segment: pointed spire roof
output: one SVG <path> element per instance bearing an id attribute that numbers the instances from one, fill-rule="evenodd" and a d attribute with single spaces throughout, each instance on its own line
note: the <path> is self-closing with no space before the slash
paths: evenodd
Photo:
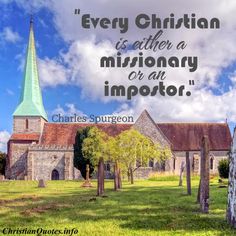
<path id="1" fill-rule="evenodd" d="M 34 36 L 33 27 L 33 19 L 31 15 L 30 23 L 30 27 L 28 47 L 27 52 L 25 68 L 23 84 L 22 91 L 19 104 L 14 113 L 13 116 L 40 116 L 47 120 L 47 115 L 44 108 L 43 104 L 41 91 L 39 81 L 37 64 L 36 57 L 36 53 Z"/>

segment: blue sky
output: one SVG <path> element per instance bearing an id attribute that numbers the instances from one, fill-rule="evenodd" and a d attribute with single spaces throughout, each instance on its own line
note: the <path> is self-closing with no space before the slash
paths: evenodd
<path id="1" fill-rule="evenodd" d="M 153 0 L 136 2 L 132 0 L 129 5 L 124 1 L 106 1 L 100 0 L 88 2 L 82 1 L 62 0 L 58 1 L 52 0 L 29 1 L 21 0 L 0 0 L 0 6 L 2 17 L 0 23 L 0 101 L 1 106 L 0 127 L 0 149 L 4 149 L 6 140 L 12 130 L 12 114 L 18 104 L 23 77 L 24 61 L 28 39 L 30 12 L 34 13 L 34 29 L 36 41 L 40 77 L 42 88 L 44 104 L 50 121 L 52 114 L 58 111 L 68 115 L 73 113 L 102 115 L 109 114 L 133 115 L 136 117 L 146 108 L 157 122 L 223 122 L 227 119 L 232 131 L 236 121 L 236 107 L 235 103 L 236 95 L 236 48 L 235 15 L 236 5 L 234 0 L 223 1 L 216 6 L 212 0 L 203 3 L 194 0 L 187 3 L 182 0 L 176 6 L 172 0 L 158 2 Z M 110 80 L 111 82 L 129 84 L 126 79 L 128 71 L 115 70 L 101 71 L 97 66 L 99 56 L 107 52 L 114 53 L 114 44 L 121 36 L 117 30 L 85 30 L 81 28 L 79 18 L 73 14 L 75 7 L 80 8 L 82 13 L 89 13 L 95 16 L 105 16 L 109 17 L 122 16 L 129 16 L 130 21 L 140 12 L 157 13 L 162 17 L 167 16 L 174 11 L 175 15 L 186 13 L 195 13 L 208 18 L 212 16 L 217 17 L 221 20 L 221 27 L 219 31 L 208 30 L 203 33 L 199 31 L 166 31 L 166 37 L 172 39 L 184 39 L 189 43 L 185 53 L 192 55 L 197 55 L 199 59 L 199 66 L 196 74 L 181 70 L 167 71 L 169 82 L 174 84 L 185 83 L 190 79 L 194 79 L 196 85 L 192 90 L 192 96 L 188 98 L 138 97 L 129 102 L 124 99 L 102 97 L 104 80 Z M 127 35 L 131 41 L 155 32 L 147 30 L 141 31 L 131 27 Z M 127 51 L 127 55 L 132 55 L 136 53 Z"/>
<path id="2" fill-rule="evenodd" d="M 0 118 L 0 130 L 6 130 L 11 132 L 12 128 L 12 115 L 18 103 L 21 90 L 21 84 L 23 79 L 24 73 L 21 63 L 25 58 L 26 49 L 28 41 L 30 16 L 28 12 L 22 12 L 22 8 L 13 2 L 12 4 L 6 5 L 3 4 L 0 6 L 4 8 L 5 17 L 1 20 L 0 25 L 1 31 L 7 27 L 15 34 L 19 35 L 19 39 L 7 40 L 2 37 L 1 42 L 0 70 L 1 80 L 0 97 L 2 110 L 3 114 Z M 80 87 L 72 85 L 59 85 L 55 88 L 45 87 L 42 90 L 44 103 L 46 111 L 47 111 L 49 120 L 52 120 L 50 115 L 57 106 L 63 106 L 66 104 L 75 104 L 86 114 L 111 114 L 116 108 L 118 102 L 110 102 L 109 105 L 100 102 L 94 101 L 81 97 L 81 91 Z M 38 57 L 42 58 L 46 57 L 51 58 L 57 56 L 59 51 L 66 51 L 68 48 L 68 44 L 60 37 L 55 28 L 52 21 L 52 14 L 46 9 L 42 9 L 35 14 L 34 19 L 34 31 L 36 40 Z M 47 19 L 47 25 L 43 22 Z M 10 13 L 14 11 L 14 15 Z"/>

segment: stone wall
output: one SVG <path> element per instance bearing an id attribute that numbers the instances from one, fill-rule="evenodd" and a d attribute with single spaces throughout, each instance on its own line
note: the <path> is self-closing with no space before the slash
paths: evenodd
<path id="1" fill-rule="evenodd" d="M 59 179 L 64 180 L 62 179 L 71 180 L 80 177 L 75 175 L 73 161 L 73 147 L 49 146 L 31 145 L 29 149 L 29 153 L 28 157 L 29 157 L 27 165 L 28 175 L 28 179 L 36 180 L 43 179 L 47 180 L 51 180 L 52 172 L 53 170 L 57 170 L 59 174 Z"/>
<path id="2" fill-rule="evenodd" d="M 25 117 L 21 116 L 23 117 L 14 117 L 13 120 L 13 132 L 16 133 L 41 133 L 43 129 L 45 121 L 42 117 L 38 117 L 30 116 Z M 26 126 L 26 118 L 28 121 L 28 129 Z"/>
<path id="3" fill-rule="evenodd" d="M 150 116 L 145 110 L 139 117 L 133 126 L 136 130 L 137 130 L 142 134 L 152 139 L 153 141 L 153 142 L 161 144 L 162 146 L 166 146 L 170 147 L 170 144 L 167 139 L 162 132 L 157 126 Z"/>
<path id="4" fill-rule="evenodd" d="M 28 148 L 30 144 L 30 142 L 22 142 L 24 141 L 18 142 L 10 141 L 9 145 L 9 149 L 7 162 L 6 177 L 10 179 L 21 179 L 23 180 L 26 173 L 26 165 L 28 152 Z"/>
<path id="5" fill-rule="evenodd" d="M 135 169 L 134 176 L 136 179 L 144 179 L 149 178 L 152 173 L 154 173 L 156 172 L 152 169 L 154 168 L 148 167 L 142 167 L 138 168 L 136 171 Z"/>
<path id="6" fill-rule="evenodd" d="M 210 174 L 218 174 L 218 165 L 220 160 L 223 159 L 228 158 L 228 151 L 210 151 L 210 158 L 213 158 L 213 169 L 210 169 Z M 194 174 L 200 174 L 200 159 L 201 161 L 200 155 L 201 155 L 200 151 L 192 151 L 190 152 L 189 153 L 190 159 L 191 173 Z M 175 168 L 173 171 L 174 174 L 179 175 L 180 171 L 181 164 L 182 160 L 185 164 L 186 160 L 186 152 L 174 152 L 175 157 L 176 159 L 175 164 Z"/>

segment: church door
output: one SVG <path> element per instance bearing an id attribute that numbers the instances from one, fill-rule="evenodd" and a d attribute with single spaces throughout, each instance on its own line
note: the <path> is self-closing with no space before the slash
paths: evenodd
<path id="1" fill-rule="evenodd" d="M 52 172 L 51 176 L 51 180 L 59 180 L 59 173 L 55 168 Z"/>

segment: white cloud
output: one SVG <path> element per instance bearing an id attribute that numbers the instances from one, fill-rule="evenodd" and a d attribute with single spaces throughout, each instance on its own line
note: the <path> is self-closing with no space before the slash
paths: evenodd
<path id="1" fill-rule="evenodd" d="M 4 130 L 5 131 L 0 131 L 0 151 L 5 152 L 6 152 L 7 148 L 7 143 L 10 137 L 10 136 L 9 132 L 8 132 Z"/>
<path id="2" fill-rule="evenodd" d="M 51 86 L 49 87 L 54 87 L 58 85 L 60 85 L 67 84 L 69 79 L 68 78 L 69 72 L 68 72 L 66 67 L 59 62 L 59 60 L 55 59 L 48 59 L 50 58 L 40 59 L 38 58 L 37 62 L 38 62 L 40 82 L 41 82 L 42 87 Z"/>
<path id="3" fill-rule="evenodd" d="M 236 121 L 236 108 L 234 102 L 236 91 L 236 87 L 232 87 L 229 91 L 223 92 L 221 96 L 217 96 L 212 93 L 211 89 L 221 89 L 218 79 L 223 69 L 235 61 L 236 57 L 235 39 L 236 37 L 234 15 L 236 8 L 236 3 L 233 1 L 222 1 L 220 5 L 216 5 L 212 1 L 205 3 L 200 3 L 192 0 L 190 5 L 183 1 L 173 7 L 169 1 L 160 1 L 159 3 L 151 1 L 147 4 L 142 1 L 133 5 L 132 1 L 123 8 L 125 1 L 115 2 L 110 2 L 98 1 L 93 4 L 80 4 L 80 8 L 83 13 L 90 13 L 94 16 L 129 16 L 132 20 L 136 14 L 141 12 L 150 13 L 158 13 L 160 17 L 167 16 L 173 11 L 177 15 L 193 12 L 200 16 L 205 16 L 208 18 L 215 16 L 221 19 L 221 30 L 193 31 L 189 30 L 174 30 L 165 32 L 169 35 L 164 37 L 175 41 L 185 39 L 188 45 L 183 54 L 199 56 L 199 67 L 196 73 L 190 73 L 186 70 L 167 70 L 168 84 L 188 84 L 188 79 L 194 79 L 196 84 L 195 88 L 191 88 L 192 96 L 187 98 L 150 97 L 137 97 L 130 103 L 123 102 L 121 106 L 116 109 L 121 113 L 133 113 L 133 115 L 137 115 L 145 108 L 151 111 L 157 120 L 162 121 L 223 121 L 226 117 L 230 121 Z M 79 17 L 73 16 L 73 8 L 78 6 L 74 3 L 70 2 L 67 7 L 62 0 L 60 3 L 55 2 L 52 9 L 55 17 L 55 23 L 62 37 L 67 41 L 73 41 L 68 52 L 63 55 L 63 59 L 70 69 L 73 82 L 82 88 L 83 95 L 92 99 L 99 99 L 105 101 L 103 94 L 105 79 L 115 84 L 131 84 L 127 80 L 127 73 L 131 71 L 130 69 L 101 69 L 99 66 L 99 60 L 102 55 L 111 55 L 115 53 L 114 46 L 114 41 L 120 38 L 115 30 L 84 30 L 78 25 Z M 139 39 L 154 32 L 152 31 L 141 31 L 132 26 L 129 36 L 130 39 Z M 138 52 L 130 52 L 126 54 L 132 56 Z M 174 54 L 180 56 L 182 53 L 176 52 Z M 147 82 L 151 87 L 154 82 Z M 151 70 L 144 69 L 145 73 Z M 137 85 L 138 81 L 132 82 Z M 156 8 L 161 10 L 152 10 Z M 92 93 L 90 88 L 93 87 Z M 63 8 L 63 12 L 59 10 Z"/>
<path id="4" fill-rule="evenodd" d="M 120 35 L 118 30 L 114 29 L 108 30 L 99 29 L 95 30 L 86 30 L 81 28 L 80 15 L 74 15 L 74 8 L 81 8 L 81 14 L 88 13 L 95 17 L 129 17 L 130 24 L 136 15 L 143 12 L 149 14 L 155 13 L 161 17 L 165 17 L 172 13 L 179 17 L 186 13 L 195 13 L 200 17 L 218 17 L 221 21 L 221 30 L 168 30 L 164 38 L 168 38 L 174 41 L 184 40 L 189 44 L 183 53 L 173 52 L 178 56 L 185 54 L 199 57 L 199 68 L 194 74 L 183 69 L 167 70 L 167 83 L 176 85 L 187 84 L 189 79 L 194 79 L 196 86 L 192 90 L 192 97 L 176 97 L 172 98 L 164 97 L 136 97 L 129 103 L 122 99 L 121 103 L 116 112 L 136 115 L 146 108 L 159 121 L 223 121 L 226 117 L 230 121 L 236 122 L 236 107 L 235 103 L 236 93 L 235 75 L 229 76 L 225 75 L 225 81 L 231 80 L 233 84 L 229 91 L 223 91 L 220 87 L 219 77 L 224 69 L 233 63 L 236 59 L 236 49 L 235 45 L 236 31 L 236 23 L 235 19 L 236 5 L 236 0 L 222 0 L 216 4 L 215 0 L 203 1 L 194 0 L 190 1 L 179 0 L 177 5 L 174 0 L 152 0 L 146 1 L 124 0 L 117 1 L 95 0 L 90 2 L 80 1 L 69 0 L 55 1 L 33 1 L 29 4 L 25 1 L 21 5 L 27 11 L 32 4 L 39 9 L 46 6 L 52 13 L 55 26 L 61 36 L 69 46 L 69 51 L 59 54 L 57 58 L 51 59 L 47 58 L 39 60 L 41 82 L 43 86 L 53 86 L 67 84 L 75 84 L 81 88 L 83 96 L 92 99 L 97 99 L 107 103 L 115 98 L 105 99 L 103 95 L 104 81 L 108 79 L 111 83 L 129 85 L 127 78 L 130 69 L 100 69 L 99 64 L 99 58 L 103 55 L 110 55 L 115 53 L 114 44 L 120 37 L 127 37 L 131 40 L 140 39 L 156 32 L 156 30 L 139 30 L 131 23 L 128 35 Z M 211 89 L 218 89 L 224 92 L 218 97 L 212 93 Z M 128 52 L 127 55 L 133 56 L 138 52 Z M 151 81 L 147 83 L 151 86 L 155 83 Z M 147 73 L 151 70 L 143 69 Z M 135 80 L 136 85 L 140 84 Z"/>
<path id="5" fill-rule="evenodd" d="M 67 103 L 63 108 L 59 103 L 57 106 L 51 113 L 52 115 L 59 114 L 63 116 L 73 116 L 75 114 L 79 116 L 86 116 L 81 110 L 77 109 L 75 104 L 69 103 Z"/>
<path id="6" fill-rule="evenodd" d="M 4 27 L 1 33 L 0 34 L 1 40 L 4 42 L 15 43 L 21 40 L 21 39 L 20 35 L 16 32 L 15 32 L 10 28 L 12 27 Z"/>
<path id="7" fill-rule="evenodd" d="M 29 0 L 0 0 L 0 3 L 6 4 L 10 4 L 10 3 L 14 2 L 19 6 L 23 8 L 29 15 L 30 12 L 30 14 L 34 13 L 38 11 L 42 8 L 47 7 L 49 7 L 51 3 L 51 0 Z"/>

